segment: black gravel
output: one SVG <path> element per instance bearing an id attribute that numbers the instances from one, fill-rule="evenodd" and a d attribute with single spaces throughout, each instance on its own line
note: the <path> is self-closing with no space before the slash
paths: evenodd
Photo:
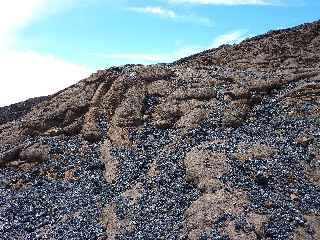
<path id="1" fill-rule="evenodd" d="M 33 140 L 36 142 L 48 143 L 51 147 L 52 155 L 58 152 L 62 158 L 58 160 L 52 158 L 45 162 L 33 167 L 32 171 L 27 173 L 12 169 L 2 169 L 0 172 L 0 178 L 3 182 L 0 186 L 0 227 L 1 239 L 43 239 L 47 238 L 54 239 L 96 239 L 104 234 L 104 230 L 99 221 L 101 214 L 101 206 L 106 199 L 111 198 L 112 194 L 110 188 L 105 182 L 103 178 L 102 173 L 104 167 L 99 159 L 99 146 L 94 144 L 90 146 L 90 150 L 86 156 L 79 156 L 77 151 L 80 145 L 81 140 L 77 137 L 66 138 L 44 138 Z M 65 171 L 76 168 L 75 176 L 80 180 L 70 182 L 62 180 L 64 176 Z M 12 183 L 15 179 L 20 179 L 26 183 L 31 183 L 31 185 L 19 190 L 12 190 Z M 51 168 L 57 175 L 57 180 L 52 180 L 45 176 L 41 176 L 41 171 L 45 171 Z"/>
<path id="2" fill-rule="evenodd" d="M 37 98 L 33 98 L 26 101 L 10 105 L 11 106 L 0 107 L 0 125 L 9 122 L 20 119 L 22 117 L 32 110 L 31 109 L 40 103 L 48 99 L 48 97 L 39 97 Z"/>

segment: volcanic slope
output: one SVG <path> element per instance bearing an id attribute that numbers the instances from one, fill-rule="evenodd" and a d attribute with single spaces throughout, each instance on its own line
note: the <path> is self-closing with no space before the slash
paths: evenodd
<path id="1" fill-rule="evenodd" d="M 102 70 L 72 86 L 48 97 L 38 98 L 0 109 L 0 239 L 219 239 L 320 239 L 320 34 L 320 21 L 289 29 L 270 32 L 247 40 L 237 45 L 226 45 L 185 58 L 171 64 L 141 65 L 128 65 Z"/>

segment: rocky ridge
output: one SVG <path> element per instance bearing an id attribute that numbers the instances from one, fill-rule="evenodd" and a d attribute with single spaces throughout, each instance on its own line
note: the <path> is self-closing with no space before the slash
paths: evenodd
<path id="1" fill-rule="evenodd" d="M 141 65 L 127 65 L 99 71 L 76 84 L 53 95 L 0 109 L 0 235 L 7 239 L 320 239 L 320 131 L 320 21 L 289 29 L 270 32 L 235 45 L 226 45 L 185 58 L 171 64 Z"/>

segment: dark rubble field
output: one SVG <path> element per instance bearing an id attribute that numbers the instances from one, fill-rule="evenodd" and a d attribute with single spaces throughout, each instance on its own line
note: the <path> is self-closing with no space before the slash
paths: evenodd
<path id="1" fill-rule="evenodd" d="M 101 70 L 76 84 L 51 96 L 33 99 L 0 109 L 0 239 L 8 240 L 29 239 L 192 239 L 240 240 L 269 239 L 320 240 L 320 22 L 314 22 L 289 29 L 273 31 L 244 41 L 237 45 L 225 45 L 180 60 L 170 64 L 142 65 L 128 65 Z"/>

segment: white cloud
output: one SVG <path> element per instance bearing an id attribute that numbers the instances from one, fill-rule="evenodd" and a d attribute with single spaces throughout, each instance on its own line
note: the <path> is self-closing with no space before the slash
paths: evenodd
<path id="1" fill-rule="evenodd" d="M 178 17 L 176 13 L 172 10 L 165 9 L 161 7 L 158 6 L 154 7 L 149 6 L 145 7 L 132 7 L 128 9 L 131 11 L 142 13 L 145 13 L 157 15 L 166 18 L 171 18 L 173 19 Z"/>
<path id="2" fill-rule="evenodd" d="M 71 63 L 55 57 L 51 55 L 42 55 L 33 51 L 24 51 L 10 50 L 1 52 L 0 57 L 0 66 L 2 66 L 0 73 L 1 78 L 0 99 L 0 105 L 3 106 L 28 99 L 33 97 L 49 95 L 54 93 L 77 82 L 90 74 L 90 70 L 83 66 Z"/>
<path id="3" fill-rule="evenodd" d="M 157 54 L 135 53 L 123 53 L 101 54 L 92 54 L 96 56 L 114 60 L 121 60 L 133 63 L 147 64 L 163 62 L 172 62 L 181 58 L 189 56 L 211 48 L 216 48 L 224 44 L 233 44 L 238 43 L 250 36 L 247 30 L 238 30 L 227 33 L 228 34 L 223 34 L 215 38 L 212 43 L 207 46 L 194 46 L 184 47 L 179 49 L 172 53 L 162 54 Z"/>
<path id="4" fill-rule="evenodd" d="M 238 43 L 249 37 L 248 32 L 247 30 L 238 30 L 225 34 L 221 35 L 214 39 L 214 40 L 210 46 L 210 48 L 216 48 L 224 44 L 233 44 Z"/>
<path id="5" fill-rule="evenodd" d="M 62 59 L 57 58 L 52 55 L 43 55 L 31 50 L 18 50 L 15 46 L 16 41 L 19 41 L 17 34 L 20 30 L 42 17 L 54 13 L 59 10 L 66 9 L 76 2 L 75 0 L 30 0 L 26 1 L 16 0 L 11 0 L 1 4 L 0 15 L 0 75 L 1 79 L 0 82 L 1 86 L 0 91 L 0 106 L 4 106 L 33 97 L 51 94 L 68 86 L 76 82 L 90 74 L 90 70 L 83 66 L 71 63 Z"/>
<path id="6" fill-rule="evenodd" d="M 0 49 L 4 49 L 12 46 L 13 44 L 15 32 L 16 31 L 29 23 L 34 17 L 35 13 L 39 11 L 43 6 L 45 1 L 41 0 L 35 0 L 27 1 L 13 0 L 11 1 L 7 1 L 1 4 L 0 15 Z"/>
<path id="7" fill-rule="evenodd" d="M 18 27 L 20 27 L 28 23 L 34 17 L 33 13 L 35 13 L 41 9 L 45 4 L 46 1 L 40 0 L 33 0 L 25 1 L 15 0 L 11 0 L 1 4 L 0 27 L 0 31 L 2 32 L 6 32 L 11 31 Z"/>
<path id="8" fill-rule="evenodd" d="M 128 10 L 133 12 L 149 14 L 156 15 L 163 18 L 174 20 L 180 22 L 185 22 L 196 23 L 210 27 L 212 27 L 213 24 L 211 19 L 206 17 L 200 16 L 194 14 L 184 15 L 177 14 L 175 11 L 161 7 L 162 6 L 148 6 L 144 7 L 132 7 L 128 8 Z"/>
<path id="9" fill-rule="evenodd" d="M 280 3 L 280 1 L 272 0 L 169 0 L 169 2 L 174 3 L 180 4 L 183 3 L 199 4 L 208 5 L 276 5 Z"/>
<path id="10" fill-rule="evenodd" d="M 40 18 L 45 15 L 56 13 L 58 11 L 66 10 L 72 6 L 77 2 L 77 4 L 86 0 L 29 0 L 25 1 L 17 0 L 12 0 L 8 1 L 1 2 L 0 15 L 0 36 L 15 34 L 14 33 L 18 30 L 26 26 L 32 22 Z M 2 39 L 0 39 L 0 43 L 3 43 Z"/>

